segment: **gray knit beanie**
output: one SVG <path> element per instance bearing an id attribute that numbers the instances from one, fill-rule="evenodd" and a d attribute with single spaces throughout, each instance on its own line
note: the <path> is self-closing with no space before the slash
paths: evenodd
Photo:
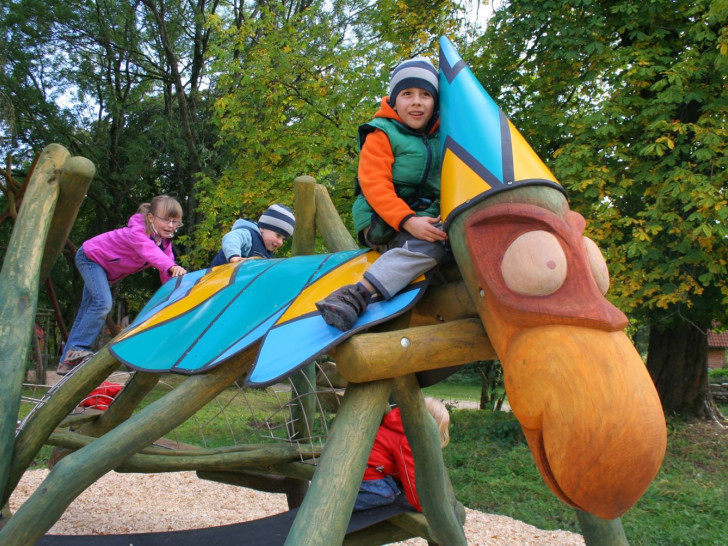
<path id="1" fill-rule="evenodd" d="M 295 218 L 291 209 L 284 205 L 280 204 L 274 204 L 269 207 L 260 217 L 258 221 L 258 227 L 268 229 L 280 234 L 286 237 L 290 237 L 293 233 L 295 226 Z"/>
<path id="2" fill-rule="evenodd" d="M 394 105 L 398 94 L 403 90 L 412 87 L 424 89 L 432 94 L 437 104 L 438 100 L 439 91 L 438 76 L 438 72 L 429 59 L 422 57 L 418 57 L 400 63 L 394 70 L 389 85 L 389 102 L 390 106 Z"/>

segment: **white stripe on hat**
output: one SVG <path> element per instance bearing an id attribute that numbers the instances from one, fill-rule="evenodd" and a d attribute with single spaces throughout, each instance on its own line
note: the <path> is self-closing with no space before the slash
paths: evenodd
<path id="1" fill-rule="evenodd" d="M 439 89 L 438 72 L 428 59 L 421 57 L 402 62 L 396 69 L 392 76 L 389 87 L 389 94 L 392 99 L 397 98 L 392 96 L 395 90 L 402 81 L 406 79 L 411 79 L 422 80 L 430 85 L 436 93 Z"/>
<path id="2" fill-rule="evenodd" d="M 258 226 L 266 229 L 270 229 L 287 237 L 291 236 L 294 230 L 295 224 L 295 217 L 291 210 L 283 205 L 275 204 L 269 207 L 258 220 Z"/>

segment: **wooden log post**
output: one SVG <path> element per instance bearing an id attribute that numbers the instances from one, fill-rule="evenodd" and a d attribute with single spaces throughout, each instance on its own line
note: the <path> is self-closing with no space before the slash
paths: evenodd
<path id="1" fill-rule="evenodd" d="M 25 360 L 30 343 L 36 313 L 42 252 L 59 193 L 59 170 L 70 153 L 64 147 L 52 143 L 43 150 L 32 174 L 25 197 L 13 230 L 0 275 L 0 374 L 3 378 L 0 382 L 0 493 L 6 490 L 15 442 L 14 438 L 25 370 Z"/>
<path id="2" fill-rule="evenodd" d="M 296 256 L 303 255 L 309 255 L 315 253 L 315 241 L 316 233 L 315 218 L 316 212 L 315 191 L 316 183 L 315 179 L 309 176 L 299 176 L 294 181 L 294 210 L 296 221 L 292 244 L 292 255 Z"/>
<path id="3" fill-rule="evenodd" d="M 426 516 L 432 534 L 438 544 L 453 546 L 461 545 L 466 546 L 467 542 L 463 529 L 464 514 L 459 514 L 460 507 L 455 497 L 443 460 L 438 427 L 426 408 L 419 384 L 414 374 L 394 379 L 394 392 L 402 417 L 405 432 L 414 456 L 416 487 L 424 515 Z"/>
<path id="4" fill-rule="evenodd" d="M 303 451 L 292 445 L 268 445 L 257 445 L 235 446 L 231 448 L 219 448 L 188 450 L 173 450 L 166 448 L 145 448 L 130 457 L 114 469 L 116 472 L 151 473 L 188 471 L 215 472 L 247 469 L 252 470 L 260 470 L 271 466 L 300 460 Z M 91 444 L 96 439 L 73 432 L 56 432 L 46 441 L 50 445 L 62 446 L 70 451 L 77 451 Z"/>
<path id="5" fill-rule="evenodd" d="M 294 206 L 296 218 L 296 225 L 293 238 L 292 252 L 294 256 L 314 254 L 315 250 L 316 231 L 315 226 L 315 189 L 316 183 L 315 179 L 309 176 L 299 176 L 294 181 Z M 313 392 L 316 379 L 315 364 L 308 364 L 290 378 L 295 393 L 298 397 L 297 402 L 291 406 L 291 415 L 293 423 L 294 439 L 308 438 L 312 437 L 311 423 L 313 423 L 316 406 L 316 400 Z M 285 483 L 287 500 L 289 508 L 294 508 L 300 506 L 308 488 L 308 482 L 294 479 L 286 478 Z"/>
<path id="6" fill-rule="evenodd" d="M 79 210 L 95 172 L 95 166 L 91 161 L 83 157 L 76 156 L 67 158 L 62 167 L 59 180 L 59 198 L 53 216 L 44 250 L 40 276 L 40 280 L 44 281 L 49 275 L 54 264 L 65 245 L 76 219 Z"/>
<path id="7" fill-rule="evenodd" d="M 315 221 L 318 231 L 324 240 L 329 251 L 334 252 L 349 250 L 355 250 L 360 247 L 351 235 L 342 221 L 333 203 L 327 190 L 323 185 L 317 184 L 315 188 L 316 202 L 316 210 Z"/>
<path id="8" fill-rule="evenodd" d="M 579 510 L 575 510 L 584 538 L 586 546 L 630 546 L 619 518 L 612 520 L 606 520 L 592 514 Z"/>
<path id="9" fill-rule="evenodd" d="M 132 455 L 162 436 L 189 418 L 203 406 L 213 399 L 252 365 L 259 347 L 257 343 L 233 357 L 223 365 L 217 367 L 204 374 L 190 376 L 177 388 L 145 408 L 125 422 L 84 448 L 66 457 L 59 462 L 39 487 L 0 531 L 0 543 L 4 546 L 22 546 L 36 543 L 58 519 L 73 500 L 89 486 L 109 471 L 117 467 Z"/>
<path id="10" fill-rule="evenodd" d="M 391 379 L 363 384 L 349 384 L 309 490 L 304 501 L 297 514 L 285 544 L 291 546 L 328 546 L 342 543 L 376 433 L 379 426 L 392 385 Z"/>

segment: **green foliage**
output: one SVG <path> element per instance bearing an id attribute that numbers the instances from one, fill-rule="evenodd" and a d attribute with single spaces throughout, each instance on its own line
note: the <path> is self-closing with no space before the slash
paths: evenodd
<path id="1" fill-rule="evenodd" d="M 710 383 L 728 383 L 728 368 L 720 368 L 716 369 L 708 369 L 708 379 Z"/>
<path id="2" fill-rule="evenodd" d="M 597 241 L 605 252 L 612 277 L 610 296 L 619 307 L 638 320 L 664 318 L 663 326 L 686 317 L 699 325 L 725 317 L 728 310 L 728 247 L 728 210 L 725 191 L 728 180 L 728 100 L 728 25 L 728 6 L 725 2 L 660 0 L 648 3 L 587 1 L 572 3 L 514 0 L 498 11 L 481 40 L 475 44 L 475 72 L 569 191 L 572 208 L 588 217 L 588 235 Z"/>
<path id="3" fill-rule="evenodd" d="M 221 17 L 213 17 L 209 23 L 215 32 L 211 51 L 215 59 L 214 69 L 222 74 L 214 115 L 221 135 L 215 147 L 227 157 L 227 165 L 219 176 L 207 176 L 199 180 L 199 210 L 203 215 L 195 234 L 197 244 L 192 256 L 193 263 L 203 263 L 218 246 L 221 233 L 238 217 L 255 217 L 274 200 L 291 205 L 293 181 L 297 176 L 309 175 L 326 185 L 345 223 L 351 227 L 351 208 L 358 153 L 356 137 L 358 125 L 370 119 L 378 107 L 379 98 L 385 93 L 390 71 L 399 60 L 418 53 L 436 57 L 436 37 L 453 24 L 448 16 L 458 7 L 447 0 L 427 7 L 428 18 L 420 17 L 423 6 L 415 2 L 363 4 L 347 0 L 331 2 L 312 2 L 303 9 L 286 2 L 253 10 L 235 24 Z"/>

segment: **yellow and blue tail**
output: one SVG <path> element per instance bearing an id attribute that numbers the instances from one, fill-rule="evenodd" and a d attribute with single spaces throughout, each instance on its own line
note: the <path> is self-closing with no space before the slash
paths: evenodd
<path id="1" fill-rule="evenodd" d="M 439 78 L 440 114 L 441 119 L 440 136 L 443 160 L 441 183 L 441 214 L 446 230 L 457 214 L 499 191 L 508 190 L 520 185 L 546 184 L 565 192 L 554 176 L 481 85 L 447 38 L 441 37 L 440 42 Z"/>

